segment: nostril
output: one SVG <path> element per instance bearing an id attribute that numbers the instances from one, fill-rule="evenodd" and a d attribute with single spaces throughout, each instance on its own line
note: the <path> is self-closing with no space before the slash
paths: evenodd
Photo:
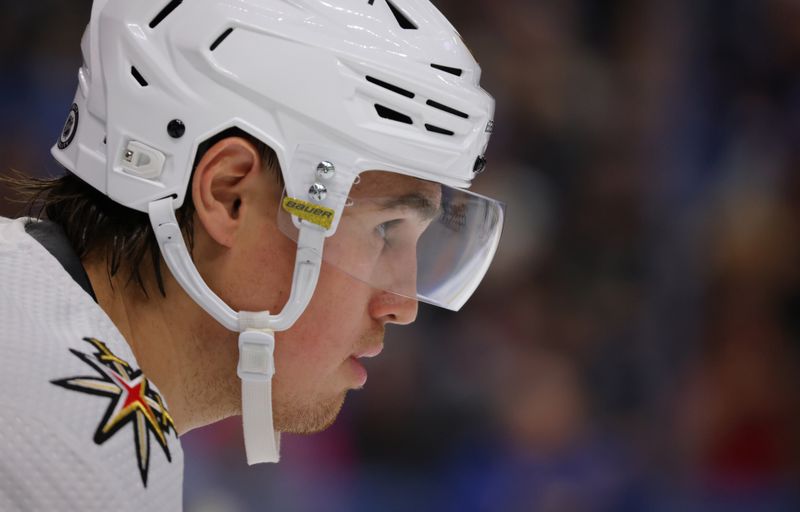
<path id="1" fill-rule="evenodd" d="M 372 317 L 379 321 L 384 325 L 389 324 L 405 325 L 415 322 L 418 311 L 418 300 L 405 297 L 386 291 L 380 291 L 373 299 L 370 305 L 370 313 Z"/>

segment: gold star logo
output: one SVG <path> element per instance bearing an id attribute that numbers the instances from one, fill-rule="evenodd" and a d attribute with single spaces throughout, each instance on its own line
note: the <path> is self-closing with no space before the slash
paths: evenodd
<path id="1" fill-rule="evenodd" d="M 76 350 L 69 350 L 76 356 L 94 369 L 99 376 L 84 376 L 50 381 L 55 385 L 75 391 L 111 398 L 109 405 L 94 435 L 93 441 L 100 446 L 130 422 L 133 426 L 135 449 L 138 465 L 143 484 L 146 488 L 150 459 L 150 438 L 154 437 L 166 456 L 167 461 L 172 462 L 166 435 L 174 431 L 174 424 L 160 397 L 140 370 L 134 370 L 129 364 L 112 353 L 103 342 L 92 338 L 83 339 L 95 347 L 96 353 L 86 354 Z"/>

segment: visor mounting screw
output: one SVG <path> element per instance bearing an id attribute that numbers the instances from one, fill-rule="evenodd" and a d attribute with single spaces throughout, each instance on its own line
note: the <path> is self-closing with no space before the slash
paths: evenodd
<path id="1" fill-rule="evenodd" d="M 327 188 L 323 185 L 319 183 L 314 183 L 309 190 L 309 196 L 313 199 L 319 202 L 324 201 L 327 196 Z"/>
<path id="2" fill-rule="evenodd" d="M 334 177 L 336 172 L 335 167 L 330 161 L 322 161 L 317 167 L 317 174 L 319 178 L 324 179 L 330 179 Z"/>
<path id="3" fill-rule="evenodd" d="M 485 157 L 481 155 L 482 156 L 478 156 L 475 162 L 473 171 L 475 175 L 480 174 L 484 171 L 486 167 L 487 161 Z"/>
<path id="4" fill-rule="evenodd" d="M 168 134 L 173 138 L 177 139 L 183 136 L 185 132 L 186 128 L 184 124 L 180 119 L 174 119 L 168 123 L 167 130 Z"/>
<path id="5" fill-rule="evenodd" d="M 129 150 L 126 150 L 124 154 L 124 159 L 125 161 L 130 162 L 132 161 L 134 155 L 133 151 Z"/>

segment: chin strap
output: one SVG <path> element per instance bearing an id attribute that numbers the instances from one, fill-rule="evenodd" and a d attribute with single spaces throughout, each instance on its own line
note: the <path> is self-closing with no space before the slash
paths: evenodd
<path id="1" fill-rule="evenodd" d="M 210 315 L 229 330 L 239 332 L 239 359 L 237 373 L 242 382 L 242 409 L 245 443 L 248 464 L 279 461 L 280 434 L 274 429 L 272 394 L 272 378 L 275 372 L 274 354 L 275 342 L 274 332 L 289 329 L 305 310 L 315 290 L 320 271 L 325 229 L 303 222 L 300 229 L 291 293 L 288 302 L 279 315 L 272 315 L 268 312 L 235 312 L 208 287 L 193 263 L 177 222 L 172 198 L 168 197 L 149 204 L 149 216 L 163 257 L 172 274 L 188 295 Z"/>
<path id="2" fill-rule="evenodd" d="M 242 383 L 242 392 L 243 430 L 248 464 L 279 461 L 280 435 L 274 428 L 272 400 L 272 378 L 275 372 L 274 358 L 275 336 L 272 330 L 248 330 L 239 335 L 239 361 L 237 371 Z"/>
<path id="3" fill-rule="evenodd" d="M 237 372 L 242 382 L 242 402 L 244 438 L 248 464 L 279 461 L 280 435 L 274 428 L 272 393 L 272 378 L 275 372 L 274 356 L 275 340 L 274 330 L 287 330 L 306 308 L 314 292 L 320 271 L 322 246 L 326 233 L 315 227 L 304 224 L 300 231 L 292 288 L 289 300 L 281 313 L 275 317 L 258 313 L 240 312 L 239 361 Z M 266 318 L 268 326 L 261 325 Z"/>

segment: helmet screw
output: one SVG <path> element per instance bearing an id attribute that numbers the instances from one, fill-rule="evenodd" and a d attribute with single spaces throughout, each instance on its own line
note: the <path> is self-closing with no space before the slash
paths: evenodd
<path id="1" fill-rule="evenodd" d="M 183 136 L 185 132 L 186 128 L 184 124 L 180 119 L 174 119 L 168 123 L 167 130 L 168 134 L 173 138 L 177 139 Z"/>
<path id="2" fill-rule="evenodd" d="M 481 174 L 485 169 L 487 164 L 487 159 L 483 156 L 478 156 L 475 162 L 473 171 L 477 176 L 477 174 Z"/>
<path id="3" fill-rule="evenodd" d="M 133 158 L 134 153 L 130 150 L 126 150 L 124 154 L 124 160 L 128 162 L 131 162 Z"/>
<path id="4" fill-rule="evenodd" d="M 327 196 L 327 188 L 323 185 L 319 183 L 314 183 L 309 190 L 309 196 L 313 199 L 319 202 L 324 201 Z"/>
<path id="5" fill-rule="evenodd" d="M 324 179 L 330 179 L 334 177 L 335 173 L 335 166 L 331 162 L 327 161 L 322 161 L 317 167 L 317 174 L 319 178 Z"/>

